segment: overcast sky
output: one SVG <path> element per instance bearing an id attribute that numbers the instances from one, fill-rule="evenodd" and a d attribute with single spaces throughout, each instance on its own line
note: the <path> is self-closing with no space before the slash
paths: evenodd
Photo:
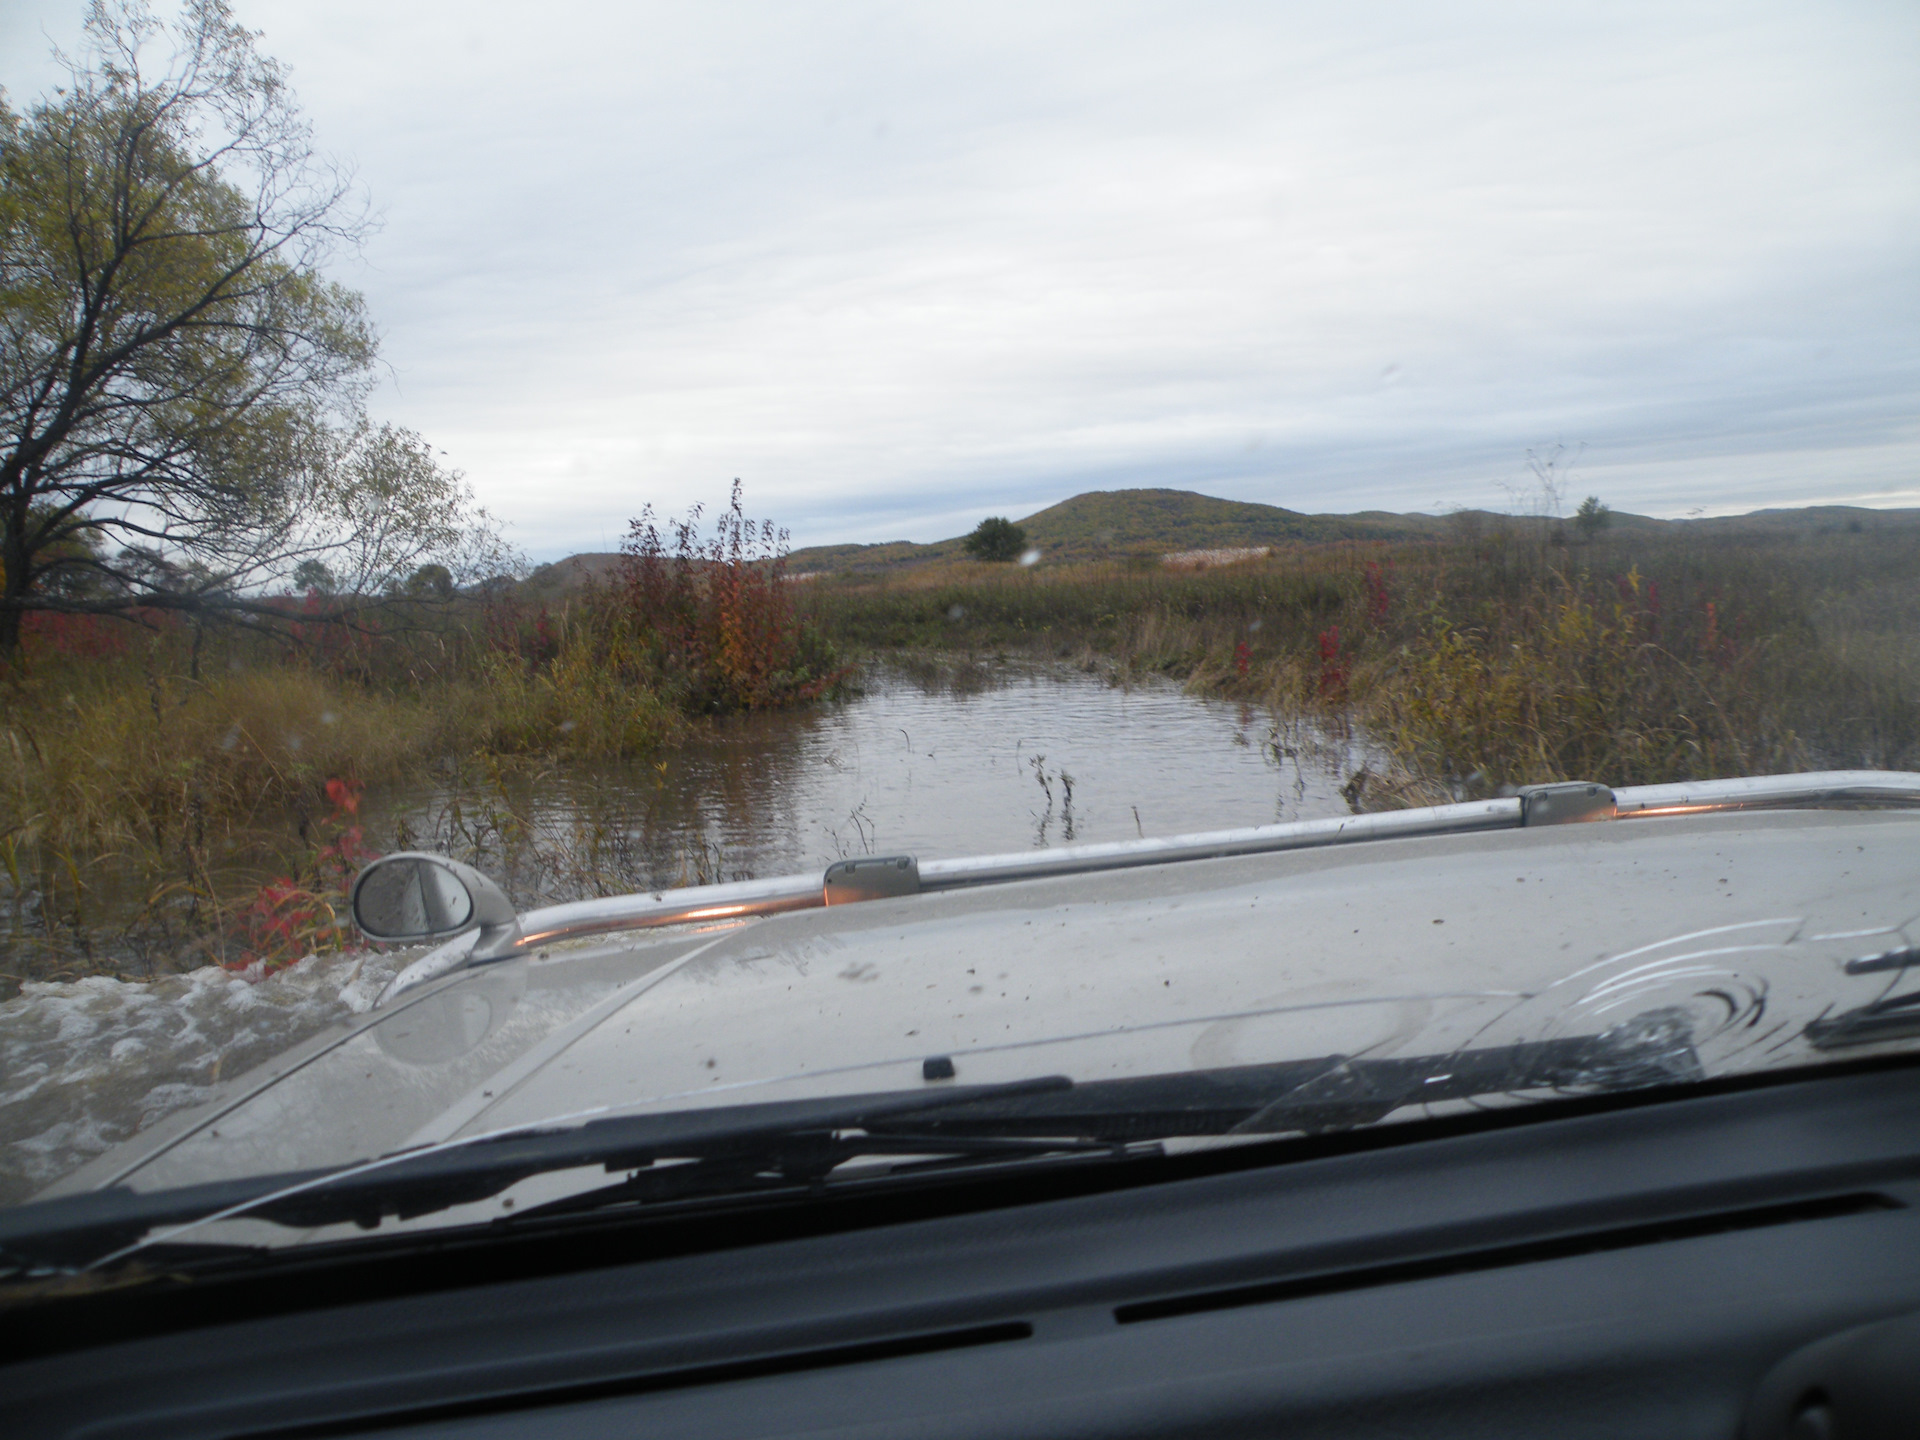
<path id="1" fill-rule="evenodd" d="M 938 538 L 1093 489 L 1164 485 L 1312 511 L 1504 506 L 1532 448 L 1584 445 L 1571 485 L 1624 509 L 1671 516 L 1819 502 L 1920 506 L 1920 4 L 1878 4 L 1163 4 L 490 3 L 486 0 L 236 0 L 236 13 L 288 67 L 323 148 L 353 163 L 384 225 L 335 275 L 366 293 L 390 371 L 374 404 L 443 449 L 536 560 L 612 545 L 644 502 L 672 512 L 745 480 L 749 510 L 791 526 L 795 542 Z M 76 43 L 80 0 L 2 0 L 0 80 L 22 106 L 53 82 L 47 42 Z"/>

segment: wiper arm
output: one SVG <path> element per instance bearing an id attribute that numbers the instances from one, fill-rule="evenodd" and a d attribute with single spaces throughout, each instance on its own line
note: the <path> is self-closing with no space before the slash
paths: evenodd
<path id="1" fill-rule="evenodd" d="M 916 1128 L 937 1135 L 1067 1135 L 1110 1142 L 1237 1133 L 1321 1133 L 1374 1123 L 1404 1106 L 1534 1090 L 1613 1091 L 1700 1080 L 1703 1075 L 1684 1010 L 1653 1010 L 1601 1034 L 1462 1050 L 1442 1055 L 1384 1058 L 1342 1056 L 1083 1083 L 1064 1093 L 985 1099 L 925 1117 Z"/>
<path id="2" fill-rule="evenodd" d="M 803 1131 L 774 1138 L 753 1150 L 732 1148 L 698 1157 L 698 1163 L 659 1165 L 636 1171 L 626 1179 L 516 1211 L 493 1220 L 494 1226 L 510 1228 L 555 1216 L 602 1210 L 626 1204 L 654 1205 L 705 1197 L 734 1196 L 817 1185 L 848 1161 L 870 1157 L 903 1156 L 918 1162 L 905 1168 L 913 1173 L 962 1165 L 1065 1156 L 1121 1158 L 1140 1149 L 1122 1144 L 1081 1138 L 913 1133 L 875 1131 Z"/>
<path id="3" fill-rule="evenodd" d="M 218 1219 L 261 1218 L 305 1229 L 351 1220 L 371 1229 L 387 1217 L 406 1219 L 485 1199 L 537 1174 L 598 1164 L 610 1170 L 644 1167 L 660 1157 L 707 1156 L 760 1149 L 779 1136 L 822 1130 L 850 1129 L 984 1099 L 1021 1097 L 1072 1088 L 1065 1076 L 1044 1076 L 1008 1084 L 942 1087 L 938 1092 L 895 1092 L 613 1117 L 562 1128 L 549 1124 L 453 1141 L 360 1164 L 144 1192 L 118 1188 L 0 1210 L 0 1274 L 77 1268 L 177 1238 L 186 1229 Z"/>
<path id="4" fill-rule="evenodd" d="M 1062 1075 L 991 1085 L 611 1117 L 562 1128 L 528 1129 L 452 1142 L 351 1167 L 147 1193 L 114 1190 L 0 1211 L 0 1270 L 68 1269 L 130 1257 L 215 1220 L 254 1217 L 304 1229 L 351 1221 L 372 1229 L 388 1217 L 407 1219 L 490 1198 L 535 1175 L 593 1166 L 636 1173 L 624 1181 L 523 1211 L 521 1216 L 817 1183 L 852 1157 L 891 1154 L 943 1157 L 950 1163 L 1097 1152 L 1125 1155 L 1127 1146 L 1174 1137 L 1328 1131 L 1372 1123 L 1407 1105 L 1546 1088 L 1584 1091 L 1624 1089 L 1694 1080 L 1702 1076 L 1684 1011 L 1652 1011 L 1606 1033 L 1416 1057 L 1374 1059 L 1339 1056 L 1077 1084 Z"/>
<path id="5" fill-rule="evenodd" d="M 1829 1050 L 1910 1038 L 1920 1033 L 1920 991 L 1874 1002 L 1835 1014 L 1824 1015 L 1809 1022 L 1804 1029 L 1805 1038 L 1816 1049 Z"/>
<path id="6" fill-rule="evenodd" d="M 1154 1142 L 1176 1137 L 1318 1133 L 1371 1124 L 1404 1106 L 1531 1090 L 1606 1091 L 1692 1081 L 1703 1077 L 1684 1011 L 1664 1010 L 1647 1013 L 1603 1034 L 1468 1050 L 1437 1056 L 1373 1059 L 1340 1056 L 1086 1083 L 1023 1094 L 982 1095 L 926 1113 L 871 1116 L 858 1133 L 804 1128 L 709 1152 L 696 1164 L 657 1165 L 617 1182 L 528 1208 L 493 1223 L 512 1227 L 557 1215 L 817 1183 L 850 1159 L 891 1155 L 929 1157 L 946 1166 L 1036 1157 L 1123 1158 L 1160 1153 Z"/>

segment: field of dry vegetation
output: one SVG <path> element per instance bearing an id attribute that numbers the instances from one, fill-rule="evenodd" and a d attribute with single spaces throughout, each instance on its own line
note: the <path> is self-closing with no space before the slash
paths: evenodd
<path id="1" fill-rule="evenodd" d="M 242 970 L 277 966 L 345 940 L 345 886 L 373 851 L 360 819 L 360 796 L 368 784 L 428 782 L 449 795 L 503 796 L 503 779 L 577 761 L 656 756 L 712 714 L 806 704 L 834 690 L 847 673 L 777 574 L 776 536 L 749 525 L 736 506 L 722 513 L 713 540 L 637 522 L 628 563 L 603 586 L 557 606 L 531 602 L 507 590 L 433 600 L 346 601 L 309 593 L 272 633 L 197 627 L 167 615 L 36 617 L 19 652 L 0 671 L 0 996 L 21 982 L 101 971 L 147 973 L 211 962 Z M 464 819 L 454 805 L 454 829 L 499 831 L 518 822 L 500 806 Z"/>
<path id="2" fill-rule="evenodd" d="M 1021 650 L 1177 677 L 1195 688 L 1367 728 L 1430 793 L 1487 794 L 1509 785 L 1578 777 L 1623 784 L 1812 768 L 1920 766 L 1920 529 L 1701 535 L 1685 527 L 1569 542 L 1551 526 L 1516 522 L 1443 542 L 1304 544 L 1215 569 L 1177 570 L 1127 561 L 1040 568 L 959 564 L 885 579 L 826 578 L 810 584 L 808 601 L 824 632 L 845 650 Z"/>
<path id="3" fill-rule="evenodd" d="M 357 814 L 363 786 L 431 778 L 450 792 L 576 760 L 661 756 L 717 712 L 807 704 L 829 695 L 863 656 L 1024 654 L 1128 675 L 1158 675 L 1336 729 L 1358 725 L 1395 755 L 1394 770 L 1355 796 L 1366 807 L 1497 793 L 1503 786 L 1568 777 L 1626 783 L 1828 767 L 1920 768 L 1920 531 L 1902 527 L 1703 536 L 1685 526 L 1564 543 L 1524 521 L 1432 542 L 1302 542 L 1238 564 L 1172 570 L 1145 556 L 1027 568 L 962 561 L 879 576 L 781 580 L 776 534 L 747 526 L 735 505 L 708 543 L 685 531 L 636 528 L 629 565 L 607 586 L 541 602 L 498 591 L 438 605 L 385 604 L 354 627 L 325 623 L 326 599 L 307 597 L 308 618 L 275 636 L 59 616 L 38 625 L 0 683 L 0 869 L 7 923 L 0 995 L 26 979 L 162 970 L 200 963 L 269 968 L 344 939 L 343 887 L 372 849 Z"/>

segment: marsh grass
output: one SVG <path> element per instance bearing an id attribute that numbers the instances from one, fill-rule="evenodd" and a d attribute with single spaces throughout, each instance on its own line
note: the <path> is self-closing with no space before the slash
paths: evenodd
<path id="1" fill-rule="evenodd" d="M 396 848 L 423 848 L 457 858 L 493 874 L 524 907 L 572 900 L 754 878 L 705 827 L 683 835 L 666 847 L 651 841 L 646 825 L 636 823 L 630 796 L 591 786 L 570 785 L 566 806 L 537 803 L 550 785 L 568 778 L 558 766 L 535 767 L 488 761 L 443 787 L 438 797 L 397 822 L 393 839 Z"/>
<path id="2" fill-rule="evenodd" d="M 806 597 L 824 630 L 843 646 L 879 651 L 927 646 L 958 655 L 1014 651 L 1182 679 L 1193 690 L 1259 702 L 1280 715 L 1312 715 L 1321 726 L 1356 722 L 1394 753 L 1397 778 L 1380 778 L 1369 800 L 1491 792 L 1515 784 L 1577 777 L 1627 784 L 1828 766 L 1913 767 L 1920 755 L 1920 531 L 1892 526 L 1860 533 L 1763 532 L 1707 536 L 1685 527 L 1557 545 L 1551 527 L 1518 525 L 1445 543 L 1300 545 L 1236 564 L 1188 572 L 1110 562 L 1021 571 L 983 566 L 882 580 L 822 580 Z"/>
<path id="3" fill-rule="evenodd" d="M 616 830 L 537 834 L 505 797 L 505 778 L 555 764 L 651 758 L 679 744 L 700 715 L 805 704 L 841 685 L 847 672 L 744 536 L 737 495 L 721 530 L 733 540 L 692 556 L 642 549 L 625 580 L 550 609 L 491 592 L 438 608 L 305 598 L 278 635 L 204 633 L 170 621 L 105 629 L 98 623 L 40 625 L 0 675 L 0 885 L 5 901 L 0 993 L 17 982 L 109 970 L 145 974 L 209 961 L 249 970 L 280 965 L 344 939 L 344 888 L 366 845 L 355 812 L 362 787 L 434 780 L 479 798 L 440 828 L 443 847 L 491 857 L 505 852 L 533 887 L 592 894 L 633 887 L 638 863 Z M 694 877 L 722 873 L 726 860 L 703 847 L 680 867 Z"/>
<path id="4" fill-rule="evenodd" d="M 1534 781 L 1586 777 L 1621 784 L 1814 767 L 1920 766 L 1920 531 L 1889 526 L 1860 534 L 1648 532 L 1555 546 L 1544 528 L 1463 532 L 1450 543 L 1294 545 L 1242 563 L 1179 571 L 1122 559 L 1029 569 L 978 564 L 784 587 L 758 569 L 731 589 L 701 589 L 698 565 L 761 564 L 744 544 L 684 559 L 656 544 L 649 581 L 542 608 L 499 595 L 305 647 L 170 628 L 48 626 L 0 679 L 0 889 L 6 898 L 0 984 L 101 972 L 146 974 L 204 963 L 267 968 L 340 940 L 344 883 L 361 849 L 419 843 L 502 873 L 525 903 L 738 877 L 737 867 L 709 836 L 664 853 L 624 816 L 586 802 L 553 822 L 530 799 L 544 785 L 597 764 L 657 764 L 712 711 L 800 703 L 844 680 L 846 656 L 886 657 L 926 692 L 963 696 L 1002 682 L 1006 654 L 1106 671 L 1117 683 L 1159 675 L 1267 712 L 1277 761 L 1362 730 L 1386 755 L 1352 778 L 1349 802 L 1362 810 L 1443 801 Z M 404 833 L 365 833 L 351 798 L 363 787 L 402 786 L 443 796 Z M 648 621 L 649 583 L 671 602 L 668 624 Z"/>

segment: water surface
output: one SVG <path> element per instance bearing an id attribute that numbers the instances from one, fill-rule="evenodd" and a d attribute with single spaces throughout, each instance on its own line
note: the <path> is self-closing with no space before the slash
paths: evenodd
<path id="1" fill-rule="evenodd" d="M 1244 705 L 1193 697 L 1166 680 L 1121 685 L 1096 672 L 965 663 L 873 669 L 855 698 L 811 711 L 731 717 L 664 761 L 576 766 L 504 779 L 485 795 L 418 787 L 371 798 L 375 831 L 491 864 L 523 904 L 603 891 L 807 872 L 849 855 L 902 853 L 930 859 L 1244 826 L 1350 813 L 1340 788 L 1366 753 L 1358 740 L 1332 740 Z"/>
<path id="2" fill-rule="evenodd" d="M 1246 707 L 1188 696 L 1167 681 L 1123 686 L 1081 671 L 930 663 L 875 669 L 853 699 L 805 712 L 739 717 L 714 724 L 690 745 L 661 760 L 513 771 L 463 785 L 416 785 L 366 797 L 369 837 L 445 850 L 475 860 L 507 884 L 519 905 L 708 880 L 816 871 L 847 854 L 910 853 L 929 859 L 1241 826 L 1348 813 L 1339 787 L 1365 755 L 1358 741 L 1331 741 Z M 95 975 L 75 982 L 28 982 L 0 1007 L 0 1204 L 13 1203 L 167 1114 L 211 1097 L 216 1083 L 351 1014 L 364 1012 L 407 955 L 351 952 L 312 957 L 276 974 L 236 974 L 210 966 L 139 982 Z"/>

